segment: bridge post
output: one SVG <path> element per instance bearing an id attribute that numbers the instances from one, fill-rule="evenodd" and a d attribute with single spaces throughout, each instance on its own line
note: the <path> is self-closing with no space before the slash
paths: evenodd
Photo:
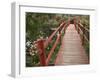
<path id="1" fill-rule="evenodd" d="M 66 26 L 66 22 L 64 20 L 64 25 L 61 27 L 64 28 L 64 35 L 66 30 L 65 24 Z M 61 31 L 60 29 L 60 33 L 61 35 Z"/>
<path id="2" fill-rule="evenodd" d="M 83 31 L 82 40 L 82 45 L 84 45 L 84 39 L 85 29 L 83 28 L 82 31 Z M 86 27 L 85 26 L 85 24 L 83 24 L 83 27 Z"/>
<path id="3" fill-rule="evenodd" d="M 60 40 L 60 44 L 62 40 L 61 37 L 62 39 L 61 34 L 61 29 L 59 29 Z M 65 34 L 65 33 L 64 32 L 64 34 Z"/>
<path id="4" fill-rule="evenodd" d="M 76 24 L 76 17 L 74 17 L 74 22 L 75 28 L 77 31 Z"/>
<path id="5" fill-rule="evenodd" d="M 65 35 L 66 30 L 66 26 L 65 24 L 64 33 Z"/>
<path id="6" fill-rule="evenodd" d="M 46 66 L 46 58 L 44 45 L 44 40 L 42 39 L 40 39 L 37 44 L 38 49 L 39 53 L 40 65 L 42 66 Z"/>
<path id="7" fill-rule="evenodd" d="M 80 24 L 78 22 L 78 26 L 77 29 L 79 35 L 79 30 Z"/>

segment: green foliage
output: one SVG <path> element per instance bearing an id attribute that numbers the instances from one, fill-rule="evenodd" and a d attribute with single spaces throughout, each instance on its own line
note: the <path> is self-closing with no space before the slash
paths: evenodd
<path id="1" fill-rule="evenodd" d="M 36 46 L 35 44 L 32 44 L 39 39 L 41 38 L 46 39 L 52 34 L 53 30 L 50 28 L 54 28 L 58 27 L 59 24 L 61 20 L 66 18 L 66 16 L 62 14 L 55 14 L 41 13 L 36 13 L 26 12 L 26 66 L 29 67 L 35 66 L 38 65 L 39 61 L 38 52 L 36 48 L 35 50 Z M 47 52 L 48 54 L 48 49 L 51 49 L 52 45 L 54 42 L 54 41 L 53 39 L 51 46 L 50 44 L 46 50 L 46 53 L 48 56 Z"/>
<path id="2" fill-rule="evenodd" d="M 89 58 L 90 49 L 90 45 L 87 41 L 84 46 L 86 52 Z"/>
<path id="3" fill-rule="evenodd" d="M 26 53 L 26 66 L 30 67 L 34 66 L 38 66 L 39 61 L 39 57 L 38 54 L 35 54 L 35 56 L 27 55 Z"/>
<path id="4" fill-rule="evenodd" d="M 51 31 L 51 27 L 57 27 L 58 26 L 60 21 L 66 17 L 62 18 L 64 15 L 59 14 L 55 14 L 41 13 L 34 13 L 26 12 L 26 41 L 29 40 L 34 41 L 38 39 L 39 38 L 41 37 L 39 36 L 45 37 L 43 38 L 50 36 Z M 59 16 L 59 20 L 58 18 Z"/>
<path id="5" fill-rule="evenodd" d="M 89 15 L 85 16 L 81 16 L 80 20 L 81 18 L 81 22 L 84 26 L 85 24 L 85 27 L 89 29 L 90 25 L 90 22 Z"/>

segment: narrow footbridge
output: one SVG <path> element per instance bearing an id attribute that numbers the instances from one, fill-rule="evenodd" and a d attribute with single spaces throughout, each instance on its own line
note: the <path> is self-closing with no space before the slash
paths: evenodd
<path id="1" fill-rule="evenodd" d="M 60 54 L 57 60 L 56 65 L 62 64 L 63 65 L 68 65 L 81 64 L 85 64 L 89 63 L 89 61 L 85 51 L 82 45 L 82 42 L 80 36 L 77 32 L 75 28 L 75 25 L 74 24 L 70 24 L 66 30 L 66 32 L 64 36 L 62 41 L 62 45 L 60 50 Z"/>
<path id="2" fill-rule="evenodd" d="M 85 42 L 89 42 L 89 30 L 84 27 L 85 26 L 81 24 L 80 21 L 76 22 L 76 19 L 73 19 L 73 23 L 70 23 L 70 20 L 66 21 L 62 21 L 62 22 L 59 26 L 51 35 L 50 37 L 49 35 L 49 38 L 45 40 L 46 39 L 41 39 L 36 42 L 37 43 L 37 47 L 39 52 L 40 65 L 43 66 L 47 66 L 51 64 L 49 63 L 53 54 L 54 54 L 54 52 L 57 46 L 57 44 L 61 43 L 60 49 L 59 50 L 53 63 L 53 65 L 70 65 L 85 64 L 89 64 L 89 57 L 87 55 L 85 50 L 83 46 Z M 47 54 L 45 50 L 48 45 L 51 44 L 52 44 L 53 38 L 56 34 L 56 39 L 50 51 L 49 50 L 47 57 L 46 54 Z"/>

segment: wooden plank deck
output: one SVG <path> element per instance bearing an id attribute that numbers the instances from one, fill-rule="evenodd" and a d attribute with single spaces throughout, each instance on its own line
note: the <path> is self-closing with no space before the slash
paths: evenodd
<path id="1" fill-rule="evenodd" d="M 89 63 L 88 56 L 87 56 L 83 47 L 81 41 L 80 37 L 76 30 L 74 25 L 72 24 L 70 24 L 66 30 L 66 32 L 63 38 L 62 45 L 60 50 L 60 54 L 59 54 L 58 58 L 57 62 L 58 61 L 56 65 L 71 65 L 84 64 L 88 64 Z"/>

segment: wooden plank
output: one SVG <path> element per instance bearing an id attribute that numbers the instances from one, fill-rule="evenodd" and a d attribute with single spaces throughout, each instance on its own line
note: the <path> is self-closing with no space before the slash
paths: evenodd
<path id="1" fill-rule="evenodd" d="M 62 56 L 59 57 L 63 57 L 60 59 L 63 59 L 62 63 L 56 64 L 57 65 L 69 65 L 84 64 L 89 64 L 88 56 L 87 56 L 85 51 L 82 45 L 82 43 L 79 35 L 76 30 L 74 25 L 72 24 L 70 24 L 67 28 L 65 35 L 62 42 L 63 42 L 60 51 L 61 49 L 60 53 L 61 51 Z"/>

